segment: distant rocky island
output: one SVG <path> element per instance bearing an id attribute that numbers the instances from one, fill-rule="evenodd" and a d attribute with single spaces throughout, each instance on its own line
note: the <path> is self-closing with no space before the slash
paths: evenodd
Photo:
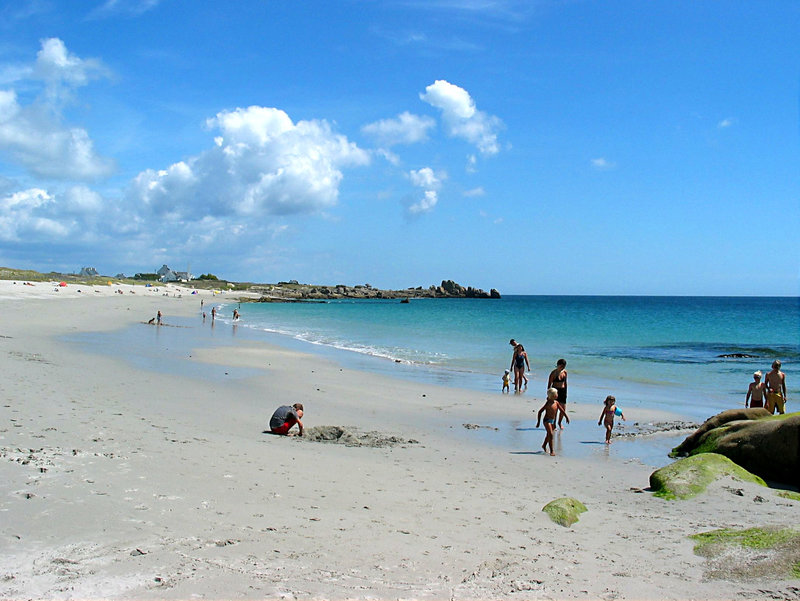
<path id="1" fill-rule="evenodd" d="M 439 286 L 432 285 L 427 288 L 420 287 L 397 290 L 383 290 L 375 288 L 368 284 L 352 286 L 341 285 L 329 286 L 302 284 L 295 281 L 283 282 L 273 285 L 251 285 L 247 290 L 260 295 L 258 299 L 252 299 L 256 302 L 287 302 L 311 300 L 358 299 L 398 299 L 402 300 L 416 298 L 466 298 L 499 299 L 502 295 L 495 289 L 491 289 L 488 293 L 479 288 L 465 287 L 451 280 L 443 280 Z"/>

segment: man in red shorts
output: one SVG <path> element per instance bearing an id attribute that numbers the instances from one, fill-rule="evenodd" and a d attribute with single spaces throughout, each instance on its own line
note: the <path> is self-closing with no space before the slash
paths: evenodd
<path id="1" fill-rule="evenodd" d="M 281 406 L 275 410 L 270 420 L 270 430 L 273 434 L 284 435 L 289 435 L 289 430 L 297 423 L 299 431 L 298 436 L 303 436 L 303 425 L 300 420 L 304 414 L 303 406 L 300 402 L 290 406 Z"/>

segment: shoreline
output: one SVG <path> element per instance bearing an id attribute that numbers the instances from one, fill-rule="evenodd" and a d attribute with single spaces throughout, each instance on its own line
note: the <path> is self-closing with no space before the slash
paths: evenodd
<path id="1" fill-rule="evenodd" d="M 0 488 L 0 598 L 154 598 L 499 599 L 677 599 L 762 598 L 768 594 L 788 596 L 795 581 L 760 578 L 756 581 L 710 580 L 704 559 L 694 554 L 688 535 L 717 528 L 783 524 L 800 504 L 753 484 L 722 481 L 695 499 L 669 503 L 644 491 L 651 468 L 633 459 L 549 457 L 537 450 L 544 432 L 512 431 L 524 441 L 512 452 L 483 444 L 477 438 L 488 432 L 462 425 L 530 419 L 532 401 L 411 382 L 350 370 L 324 358 L 248 341 L 198 348 L 181 360 L 217 372 L 206 378 L 148 370 L 116 356 L 127 351 L 87 353 L 68 338 L 131 326 L 160 307 L 166 318 L 196 315 L 197 296 L 96 295 L 5 301 L 0 324 L 0 364 L 8 377 L 2 382 Z M 274 407 L 299 401 L 307 404 L 306 426 L 342 425 L 402 441 L 395 444 L 354 446 L 261 434 Z M 555 525 L 540 508 L 562 495 L 580 499 L 589 509 L 570 529 Z M 139 325 L 178 356 L 183 350 L 174 340 L 187 330 Z M 596 420 L 595 406 L 576 407 L 575 418 Z M 575 444 L 577 429 L 563 433 L 564 444 Z"/>

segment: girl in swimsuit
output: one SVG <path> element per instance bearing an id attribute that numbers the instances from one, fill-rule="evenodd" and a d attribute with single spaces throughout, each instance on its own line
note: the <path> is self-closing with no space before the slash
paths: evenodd
<path id="1" fill-rule="evenodd" d="M 616 400 L 614 396 L 608 395 L 604 402 L 604 407 L 598 421 L 598 425 L 604 424 L 606 429 L 605 441 L 609 445 L 611 441 L 611 435 L 614 424 L 614 419 L 615 415 L 619 415 L 624 420 L 626 419 L 621 411 L 616 406 Z"/>
<path id="2" fill-rule="evenodd" d="M 525 376 L 525 367 L 530 370 L 527 354 L 524 349 L 523 345 L 518 344 L 515 348 L 511 366 L 514 371 L 514 376 L 515 392 L 520 392 L 523 385 L 523 380 L 527 385 L 527 379 Z"/>

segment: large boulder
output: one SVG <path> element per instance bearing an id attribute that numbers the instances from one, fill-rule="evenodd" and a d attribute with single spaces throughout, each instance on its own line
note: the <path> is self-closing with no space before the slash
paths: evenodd
<path id="1" fill-rule="evenodd" d="M 749 409 L 733 409 L 724 411 L 708 419 L 692 434 L 685 439 L 683 443 L 674 448 L 670 454 L 671 457 L 676 457 L 689 455 L 697 446 L 700 439 L 709 431 L 719 427 L 731 421 L 750 420 L 762 419 L 771 415 L 765 408 L 751 408 Z"/>
<path id="2" fill-rule="evenodd" d="M 673 454 L 682 454 L 695 455 L 703 453 L 717 453 L 727 457 L 740 466 L 764 479 L 782 483 L 793 484 L 800 484 L 800 413 L 771 416 L 765 411 L 766 415 L 759 418 L 755 412 L 761 412 L 761 409 L 743 410 L 751 413 L 745 419 L 723 420 L 715 427 L 709 427 L 707 422 L 701 428 L 673 450 Z M 711 420 L 722 417 L 722 413 Z"/>
<path id="3" fill-rule="evenodd" d="M 765 482 L 760 478 L 750 473 L 723 455 L 712 453 L 702 453 L 702 454 L 684 458 L 653 472 L 650 476 L 650 486 L 657 496 L 668 499 L 688 499 L 704 491 L 710 483 L 724 477 L 729 477 L 739 481 L 753 482 L 766 487 Z"/>

